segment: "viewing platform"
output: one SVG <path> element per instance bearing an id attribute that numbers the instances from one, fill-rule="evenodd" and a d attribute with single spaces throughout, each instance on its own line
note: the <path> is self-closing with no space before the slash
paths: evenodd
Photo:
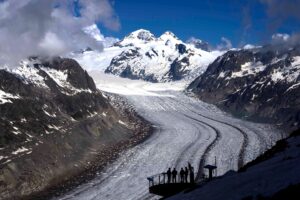
<path id="1" fill-rule="evenodd" d="M 168 182 L 167 179 L 167 175 L 166 173 L 162 173 L 147 178 L 149 182 L 149 191 L 150 193 L 165 197 L 171 196 L 178 193 L 183 191 L 196 185 L 194 184 L 196 183 L 184 182 L 180 182 L 180 179 L 178 175 L 175 182 Z"/>
<path id="2" fill-rule="evenodd" d="M 182 167 L 179 173 L 178 173 L 174 167 L 172 172 L 171 173 L 171 168 L 166 172 L 154 175 L 147 178 L 149 182 L 149 191 L 150 193 L 164 197 L 168 197 L 189 189 L 190 189 L 196 186 L 194 175 L 194 169 L 189 163 L 189 167 L 184 169 Z M 201 181 L 205 182 L 209 181 L 213 179 L 213 172 L 216 170 L 217 166 L 213 165 L 206 165 L 202 168 L 208 170 L 208 176 L 203 175 Z"/>

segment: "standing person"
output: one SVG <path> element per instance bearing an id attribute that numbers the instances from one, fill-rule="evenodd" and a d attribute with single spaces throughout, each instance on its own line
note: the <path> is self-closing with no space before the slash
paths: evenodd
<path id="1" fill-rule="evenodd" d="M 189 168 L 185 167 L 184 178 L 185 179 L 185 183 L 188 183 L 188 169 Z"/>
<path id="2" fill-rule="evenodd" d="M 194 181 L 194 169 L 195 168 L 191 167 L 190 174 L 190 183 L 194 183 L 195 179 Z"/>
<path id="3" fill-rule="evenodd" d="M 180 173 L 180 182 L 183 183 L 184 182 L 184 178 L 185 172 L 183 168 L 181 168 Z"/>
<path id="4" fill-rule="evenodd" d="M 177 170 L 174 168 L 172 172 L 172 182 L 175 183 L 176 183 L 177 174 Z"/>
<path id="5" fill-rule="evenodd" d="M 171 181 L 171 169 L 170 167 L 167 171 L 167 175 L 168 183 L 172 182 Z"/>
<path id="6" fill-rule="evenodd" d="M 188 163 L 189 170 L 190 174 L 190 183 L 194 183 L 194 168 L 192 167 L 190 163 Z"/>

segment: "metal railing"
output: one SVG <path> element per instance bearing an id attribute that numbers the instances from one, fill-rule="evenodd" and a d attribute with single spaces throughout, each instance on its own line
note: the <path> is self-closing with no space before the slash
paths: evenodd
<path id="1" fill-rule="evenodd" d="M 147 179 L 149 182 L 149 187 L 155 186 L 156 185 L 165 184 L 182 183 L 190 183 L 189 176 L 185 182 L 185 180 L 181 181 L 181 178 L 179 174 L 176 177 L 176 181 L 174 181 L 172 176 L 171 176 L 169 181 L 168 178 L 167 173 L 159 173 L 161 174 L 152 175 L 154 176 L 147 177 Z"/>
<path id="2" fill-rule="evenodd" d="M 157 174 L 150 177 L 147 177 L 147 179 L 149 182 L 149 187 L 151 187 L 155 185 L 164 184 L 168 183 L 167 180 L 167 173 L 159 173 L 161 174 Z"/>

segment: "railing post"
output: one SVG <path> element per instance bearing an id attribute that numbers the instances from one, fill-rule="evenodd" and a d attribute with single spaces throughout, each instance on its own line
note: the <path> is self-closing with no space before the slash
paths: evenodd
<path id="1" fill-rule="evenodd" d="M 159 185 L 160 183 L 160 174 L 159 176 Z"/>

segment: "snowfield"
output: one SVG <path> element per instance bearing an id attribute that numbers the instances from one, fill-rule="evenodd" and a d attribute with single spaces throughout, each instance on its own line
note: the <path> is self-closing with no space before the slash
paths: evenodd
<path id="1" fill-rule="evenodd" d="M 150 83 L 142 81 L 134 81 L 120 78 L 97 71 L 89 72 L 93 77 L 99 89 L 108 93 L 115 93 L 125 97 L 128 101 L 128 105 L 133 105 L 138 113 L 153 124 L 155 131 L 148 139 L 137 146 L 124 152 L 117 160 L 94 179 L 88 183 L 80 186 L 64 196 L 57 198 L 62 200 L 73 199 L 95 200 L 104 199 L 112 200 L 119 199 L 133 200 L 138 199 L 159 199 L 159 197 L 148 194 L 148 182 L 146 177 L 166 171 L 170 167 L 174 167 L 178 168 L 186 166 L 189 161 L 195 168 L 197 173 L 198 169 L 205 164 L 214 164 L 216 159 L 218 168 L 217 175 L 222 175 L 230 170 L 236 170 L 244 164 L 250 161 L 272 146 L 277 141 L 282 134 L 270 125 L 253 123 L 234 118 L 216 108 L 215 106 L 207 104 L 185 94 L 183 91 L 187 83 L 183 82 L 161 83 Z M 200 169 L 198 175 L 204 173 Z"/>
<path id="2" fill-rule="evenodd" d="M 69 56 L 75 59 L 79 62 L 82 67 L 89 71 L 97 69 L 98 70 L 104 71 L 110 64 L 111 60 L 116 56 L 122 53 L 123 51 L 129 49 L 126 47 L 121 48 L 119 47 L 110 47 L 108 48 L 104 48 L 102 52 L 94 51 L 86 51 L 80 54 L 78 53 L 71 53 Z"/>

